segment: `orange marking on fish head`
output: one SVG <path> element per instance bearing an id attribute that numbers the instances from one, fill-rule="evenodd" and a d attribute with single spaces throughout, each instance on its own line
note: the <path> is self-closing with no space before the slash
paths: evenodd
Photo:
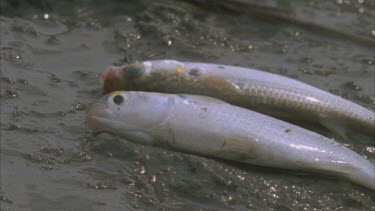
<path id="1" fill-rule="evenodd" d="M 177 65 L 176 68 L 176 72 L 180 74 L 184 72 L 184 69 L 181 65 Z"/>
<path id="2" fill-rule="evenodd" d="M 102 88 L 105 93 L 116 91 L 124 89 L 126 84 L 123 78 L 122 79 L 121 71 L 118 69 L 111 67 L 109 67 L 101 73 L 100 72 L 99 77 L 102 82 Z"/>

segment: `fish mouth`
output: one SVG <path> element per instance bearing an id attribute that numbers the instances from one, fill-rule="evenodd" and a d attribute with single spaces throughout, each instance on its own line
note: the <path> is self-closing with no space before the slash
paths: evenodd
<path id="1" fill-rule="evenodd" d="M 104 93 L 107 93 L 115 91 L 128 90 L 133 90 L 135 89 L 134 84 L 134 82 L 143 77 L 145 73 L 145 68 L 144 64 L 140 63 L 133 63 L 135 64 L 131 64 L 122 66 L 111 66 L 107 67 L 104 71 L 99 74 L 98 75 L 100 82 L 101 80 L 102 89 Z"/>
<path id="2" fill-rule="evenodd" d="M 101 79 L 99 80 L 103 82 L 107 76 L 107 75 L 111 70 L 113 67 L 114 66 L 108 66 L 105 70 L 98 74 L 98 78 Z"/>
<path id="3" fill-rule="evenodd" d="M 129 85 L 127 81 L 122 77 L 124 77 L 123 70 L 125 68 L 133 70 L 135 68 L 129 68 L 133 66 L 132 65 L 124 66 L 120 67 L 112 66 L 107 67 L 104 71 L 100 73 L 98 77 L 101 82 L 104 93 L 107 93 L 115 91 L 120 91 L 125 89 L 129 89 Z M 137 74 L 130 71 L 124 71 L 127 73 L 131 75 L 132 76 L 131 74 Z"/>
<path id="4" fill-rule="evenodd" d="M 103 91 L 106 93 L 113 91 L 114 87 L 113 87 L 114 69 L 114 67 L 113 66 L 109 66 L 102 72 L 98 75 L 99 79 L 101 82 Z"/>
<path id="5" fill-rule="evenodd" d="M 89 106 L 89 107 L 86 112 L 85 123 L 86 124 L 92 129 L 95 136 L 102 133 L 106 133 L 110 130 L 109 129 L 104 123 L 102 120 L 107 118 L 108 116 L 107 107 L 106 103 L 99 101 L 100 102 L 96 102 Z"/>

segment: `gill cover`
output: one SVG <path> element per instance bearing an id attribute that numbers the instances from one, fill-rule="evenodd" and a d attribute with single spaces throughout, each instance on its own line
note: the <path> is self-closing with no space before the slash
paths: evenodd
<path id="1" fill-rule="evenodd" d="M 119 127 L 116 129 L 120 132 L 139 131 L 148 131 L 153 128 L 163 123 L 167 119 L 173 104 L 173 97 L 163 94 L 154 93 L 136 92 L 115 91 L 109 94 L 107 98 L 107 107 L 112 113 L 109 118 L 115 119 L 119 123 Z"/>

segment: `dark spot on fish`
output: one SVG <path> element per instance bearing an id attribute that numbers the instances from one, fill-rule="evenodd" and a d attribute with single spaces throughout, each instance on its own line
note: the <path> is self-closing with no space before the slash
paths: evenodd
<path id="1" fill-rule="evenodd" d="M 119 95 L 117 95 L 113 98 L 113 102 L 118 105 L 120 105 L 124 100 L 123 96 Z"/>
<path id="2" fill-rule="evenodd" d="M 122 70 L 125 78 L 129 80 L 140 78 L 143 74 L 144 71 L 139 67 L 134 65 L 130 65 L 123 67 Z"/>
<path id="3" fill-rule="evenodd" d="M 194 68 L 189 71 L 189 75 L 196 77 L 200 75 L 199 70 L 199 69 Z"/>
<path id="4" fill-rule="evenodd" d="M 209 109 L 206 107 L 200 108 L 204 111 L 207 111 Z"/>
<path id="5" fill-rule="evenodd" d="M 218 66 L 218 68 L 222 69 L 226 68 L 223 66 Z"/>
<path id="6" fill-rule="evenodd" d="M 288 128 L 288 129 L 285 130 L 286 133 L 290 133 L 292 130 Z"/>

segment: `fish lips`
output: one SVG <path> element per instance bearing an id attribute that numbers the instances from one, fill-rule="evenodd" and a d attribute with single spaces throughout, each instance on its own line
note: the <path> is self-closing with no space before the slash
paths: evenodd
<path id="1" fill-rule="evenodd" d="M 108 66 L 104 71 L 99 74 L 99 78 L 102 84 L 102 88 L 105 93 L 107 93 L 113 90 L 113 82 L 112 82 L 114 75 L 113 66 Z"/>
<path id="2" fill-rule="evenodd" d="M 96 102 L 89 106 L 89 107 L 86 112 L 85 123 L 86 124 L 93 130 L 95 135 L 97 135 L 101 133 L 110 133 L 111 129 L 105 124 L 105 120 L 108 118 L 109 112 L 108 114 L 108 109 L 106 103 L 102 102 Z"/>

